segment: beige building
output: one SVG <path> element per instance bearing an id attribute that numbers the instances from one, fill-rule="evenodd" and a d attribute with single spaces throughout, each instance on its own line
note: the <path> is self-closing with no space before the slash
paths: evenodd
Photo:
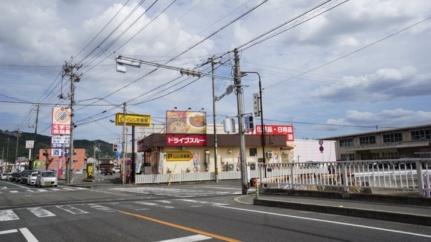
<path id="1" fill-rule="evenodd" d="M 215 168 L 213 144 L 214 135 L 210 134 L 205 135 L 207 141 L 205 145 L 201 146 L 168 146 L 166 141 L 167 137 L 166 134 L 153 134 L 138 141 L 138 152 L 144 152 L 144 174 L 151 174 L 181 173 L 202 172 L 214 172 Z M 218 141 L 218 152 L 217 165 L 219 171 L 239 171 L 240 167 L 239 160 L 239 146 L 240 142 L 239 135 L 235 134 L 222 134 L 217 135 Z M 286 143 L 286 135 L 268 135 L 264 138 L 266 142 L 265 151 L 268 163 L 283 162 L 289 162 L 293 161 L 293 144 Z M 247 163 L 253 168 L 262 157 L 261 137 L 257 135 L 246 135 L 246 149 L 245 154 Z"/>
<path id="2" fill-rule="evenodd" d="M 354 134 L 334 137 L 325 138 L 325 140 L 336 140 L 336 154 L 337 160 L 364 160 L 387 159 L 412 158 L 431 158 L 431 124 L 428 125 L 414 126 L 401 128 Z"/>

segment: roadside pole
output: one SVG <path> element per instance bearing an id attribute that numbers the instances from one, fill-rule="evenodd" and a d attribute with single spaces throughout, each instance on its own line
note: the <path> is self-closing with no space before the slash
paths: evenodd
<path id="1" fill-rule="evenodd" d="M 132 159 L 131 166 L 131 173 L 130 182 L 133 183 L 135 182 L 135 150 L 135 127 L 136 126 L 132 125 L 132 150 L 131 161 Z"/>
<path id="2" fill-rule="evenodd" d="M 123 119 L 124 117 L 123 124 L 123 146 L 122 144 L 123 152 L 122 170 L 122 184 L 125 184 L 126 172 L 125 167 L 126 169 L 126 159 L 127 145 L 127 141 L 126 124 L 126 119 L 125 121 L 126 113 L 126 102 L 124 102 L 123 105 Z"/>
<path id="3" fill-rule="evenodd" d="M 241 82 L 240 60 L 238 50 L 234 48 L 234 82 L 236 89 L 237 100 L 238 122 L 238 127 L 240 139 L 240 156 L 241 176 L 241 180 L 242 194 L 245 195 L 248 193 L 248 187 L 247 166 L 245 156 L 245 136 L 243 122 L 244 111 L 243 90 Z"/>
<path id="4" fill-rule="evenodd" d="M 218 153 L 217 155 L 218 141 L 217 136 L 216 117 L 216 109 L 215 90 L 215 64 L 214 57 L 211 57 L 209 61 L 211 62 L 212 83 L 212 92 L 213 112 L 213 127 L 214 141 L 213 139 L 214 145 L 213 147 L 214 151 L 214 162 L 215 176 L 215 180 L 217 184 L 218 182 L 218 164 L 217 159 Z"/>
<path id="5" fill-rule="evenodd" d="M 36 160 L 36 156 L 37 148 L 36 150 L 37 139 L 38 121 L 40 108 L 40 104 L 37 104 L 36 114 L 35 127 L 33 141 L 34 139 L 34 146 L 32 150 L 33 158 L 34 159 L 30 159 L 29 157 L 29 169 L 32 170 L 34 165 L 34 160 Z M 32 156 L 30 155 L 29 155 L 30 157 Z"/>

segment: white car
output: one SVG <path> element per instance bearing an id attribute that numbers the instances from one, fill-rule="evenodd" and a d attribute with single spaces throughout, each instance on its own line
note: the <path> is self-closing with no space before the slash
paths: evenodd
<path id="1" fill-rule="evenodd" d="M 51 186 L 55 186 L 55 188 L 58 184 L 58 183 L 55 171 L 51 171 L 47 170 L 48 171 L 40 171 L 38 175 L 37 176 L 35 186 L 38 187 Z"/>
<path id="2" fill-rule="evenodd" d="M 28 185 L 35 185 L 36 183 L 37 177 L 39 173 L 38 171 L 36 171 L 32 172 L 28 177 L 27 182 Z"/>
<path id="3" fill-rule="evenodd" d="M 2 172 L 0 179 L 3 180 L 9 180 L 9 179 L 11 175 L 11 173 L 7 172 L 3 173 Z"/>

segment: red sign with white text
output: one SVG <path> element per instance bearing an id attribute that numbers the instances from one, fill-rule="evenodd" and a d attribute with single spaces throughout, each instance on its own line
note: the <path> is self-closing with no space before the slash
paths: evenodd
<path id="1" fill-rule="evenodd" d="M 265 131 L 265 135 L 286 135 L 286 141 L 294 141 L 294 135 L 293 126 L 291 125 L 264 125 Z M 262 130 L 261 125 L 256 125 L 253 134 L 259 135 L 262 134 Z"/>
<path id="2" fill-rule="evenodd" d="M 183 134 L 168 134 L 166 137 L 166 142 L 167 146 L 206 146 L 207 142 L 207 136 L 205 135 L 184 134 Z"/>

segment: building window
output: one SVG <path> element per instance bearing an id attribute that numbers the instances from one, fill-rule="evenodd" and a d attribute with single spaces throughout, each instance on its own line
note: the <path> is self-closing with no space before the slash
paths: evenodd
<path id="1" fill-rule="evenodd" d="M 363 136 L 365 137 L 360 137 L 360 144 L 362 145 L 366 145 L 375 144 L 376 142 L 375 136 Z"/>
<path id="2" fill-rule="evenodd" d="M 257 148 L 250 148 L 249 151 L 249 156 L 253 157 L 257 156 Z"/>
<path id="3" fill-rule="evenodd" d="M 411 132 L 411 135 L 412 141 L 427 140 L 431 140 L 431 129 L 424 129 L 420 130 L 416 130 Z"/>
<path id="4" fill-rule="evenodd" d="M 348 161 L 355 160 L 355 155 L 353 154 L 341 154 L 341 157 L 340 157 L 342 161 Z"/>
<path id="5" fill-rule="evenodd" d="M 388 134 L 384 134 L 383 137 L 383 141 L 384 143 L 388 143 L 401 142 L 402 140 L 402 134 L 400 133 L 392 133 Z"/>
<path id="6" fill-rule="evenodd" d="M 344 140 L 340 140 L 340 147 L 352 147 L 353 145 L 353 139 L 342 139 Z"/>

